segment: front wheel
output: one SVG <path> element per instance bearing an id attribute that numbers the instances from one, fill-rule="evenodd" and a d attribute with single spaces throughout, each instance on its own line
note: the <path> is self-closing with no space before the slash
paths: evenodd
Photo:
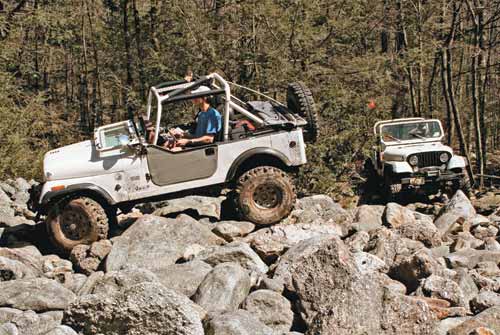
<path id="1" fill-rule="evenodd" d="M 294 186 L 289 176 L 283 171 L 277 168 L 269 166 L 262 166 L 250 170 L 243 174 L 238 180 L 236 190 L 236 205 L 242 219 L 248 220 L 257 224 L 262 225 L 272 224 L 277 222 L 289 215 L 295 203 L 296 195 Z"/>
<path id="2" fill-rule="evenodd" d="M 56 203 L 49 212 L 46 223 L 49 236 L 55 246 L 64 252 L 70 252 L 76 245 L 83 244 L 90 244 L 101 239 L 107 238 L 109 227 L 108 218 L 104 209 L 99 203 L 94 200 L 87 197 L 71 198 L 63 199 Z"/>

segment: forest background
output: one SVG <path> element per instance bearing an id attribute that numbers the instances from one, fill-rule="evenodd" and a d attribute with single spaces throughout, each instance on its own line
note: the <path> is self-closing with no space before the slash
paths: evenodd
<path id="1" fill-rule="evenodd" d="M 445 141 L 463 153 L 470 155 L 475 173 L 484 173 L 489 157 L 500 148 L 500 54 L 499 49 L 500 0 L 163 0 L 0 0 L 0 158 L 0 179 L 11 177 L 41 178 L 41 162 L 46 151 L 59 146 L 90 138 L 94 128 L 104 124 L 126 119 L 128 115 L 144 111 L 148 87 L 164 81 L 179 79 L 189 70 L 199 75 L 217 71 L 231 81 L 248 86 L 284 100 L 288 82 L 304 81 L 313 92 L 321 119 L 322 133 L 318 142 L 307 147 L 310 164 L 301 170 L 298 180 L 302 192 L 337 195 L 351 192 L 349 180 L 373 146 L 372 125 L 380 119 L 416 116 L 440 118 L 448 135 Z"/>

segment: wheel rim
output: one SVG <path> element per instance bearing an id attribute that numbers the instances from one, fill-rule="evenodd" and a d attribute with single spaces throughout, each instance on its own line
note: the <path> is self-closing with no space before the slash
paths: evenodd
<path id="1" fill-rule="evenodd" d="M 256 205 L 261 208 L 266 209 L 271 209 L 276 207 L 280 205 L 282 201 L 283 195 L 282 190 L 275 185 L 263 184 L 258 186 L 255 190 L 253 194 L 253 198 Z"/>
<path id="2" fill-rule="evenodd" d="M 71 207 L 67 206 L 61 214 L 59 221 L 61 230 L 65 237 L 69 239 L 74 241 L 78 241 L 84 239 L 90 232 L 91 225 L 90 220 L 88 216 L 84 211 L 79 208 Z"/>

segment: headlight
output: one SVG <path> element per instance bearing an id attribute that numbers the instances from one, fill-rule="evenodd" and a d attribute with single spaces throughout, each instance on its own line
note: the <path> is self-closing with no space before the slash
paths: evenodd
<path id="1" fill-rule="evenodd" d="M 448 153 L 442 153 L 439 158 L 442 163 L 444 163 L 448 162 L 449 158 L 449 157 Z"/>
<path id="2" fill-rule="evenodd" d="M 409 161 L 408 159 L 409 164 L 413 166 L 417 166 L 418 164 L 418 157 L 415 155 L 411 156 L 410 155 Z"/>

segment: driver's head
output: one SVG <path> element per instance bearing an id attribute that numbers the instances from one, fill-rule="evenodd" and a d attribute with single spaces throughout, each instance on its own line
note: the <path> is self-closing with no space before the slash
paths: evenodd
<path id="1" fill-rule="evenodd" d="M 202 96 L 204 97 L 199 97 L 195 98 L 192 100 L 194 105 L 198 106 L 202 106 L 205 103 L 209 103 L 208 100 L 209 97 L 207 96 Z M 196 89 L 192 91 L 191 90 L 191 94 L 194 94 L 206 92 L 210 91 L 210 88 L 206 86 L 201 86 Z"/>

